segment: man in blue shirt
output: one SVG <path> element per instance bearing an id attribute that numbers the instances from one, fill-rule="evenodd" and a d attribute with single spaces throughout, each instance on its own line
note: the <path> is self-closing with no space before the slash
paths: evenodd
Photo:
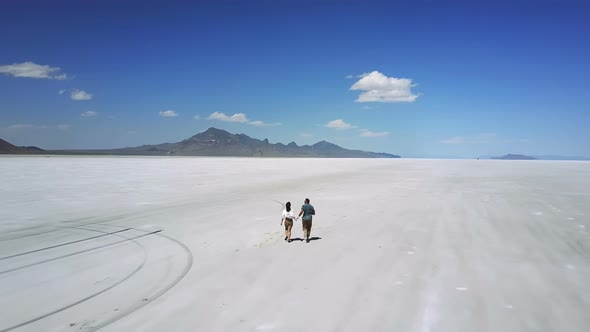
<path id="1" fill-rule="evenodd" d="M 310 199 L 306 198 L 299 214 L 300 218 L 303 214 L 302 220 L 304 238 L 308 244 L 310 240 L 310 236 L 312 225 L 312 216 L 315 215 L 315 211 L 314 207 L 310 204 Z"/>

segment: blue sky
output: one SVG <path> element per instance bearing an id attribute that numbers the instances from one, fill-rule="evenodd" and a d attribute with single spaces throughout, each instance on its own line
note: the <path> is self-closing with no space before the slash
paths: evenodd
<path id="1" fill-rule="evenodd" d="M 273 142 L 311 144 L 323 139 L 349 148 L 388 152 L 410 157 L 471 157 L 517 153 L 533 155 L 569 155 L 590 157 L 590 98 L 588 78 L 590 74 L 590 7 L 581 1 L 525 1 L 488 3 L 421 1 L 405 2 L 339 1 L 219 1 L 192 3 L 169 1 L 85 1 L 9 1 L 3 4 L 0 19 L 0 137 L 18 145 L 36 145 L 47 149 L 70 148 L 107 148 L 179 141 L 213 126 Z"/>

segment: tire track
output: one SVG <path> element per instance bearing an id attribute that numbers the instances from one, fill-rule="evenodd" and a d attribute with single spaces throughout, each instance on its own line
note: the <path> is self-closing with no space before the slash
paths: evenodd
<path id="1" fill-rule="evenodd" d="M 154 294 L 151 298 L 147 298 L 150 301 L 142 302 L 127 310 L 122 312 L 120 316 L 117 316 L 98 325 L 90 331 L 96 331 L 105 327 L 139 310 L 153 301 L 160 297 L 166 293 L 178 284 L 188 273 L 192 267 L 193 263 L 193 257 L 192 253 L 189 248 L 179 241 L 175 239 L 162 234 L 158 234 L 156 235 L 167 239 L 171 241 L 180 246 L 187 255 L 187 259 L 185 267 L 182 271 L 172 282 L 162 289 Z"/>
<path id="2" fill-rule="evenodd" d="M 10 269 L 2 271 L 0 271 L 0 275 L 31 267 L 50 262 L 65 258 L 70 257 L 89 252 L 105 248 L 116 245 L 122 243 L 137 239 L 156 234 L 163 230 L 157 230 L 137 236 L 130 238 L 126 238 L 123 240 L 108 244 L 76 252 L 61 256 L 49 259 L 42 261 L 29 264 L 15 268 Z"/>
<path id="3" fill-rule="evenodd" d="M 6 234 L 24 231 L 34 229 L 42 228 L 46 227 L 50 227 L 54 225 L 55 224 L 47 224 L 45 225 L 41 225 L 30 227 L 17 229 L 13 230 L 5 231 L 2 233 Z M 86 218 L 72 219 L 74 220 L 62 221 L 61 221 L 57 223 L 66 222 L 77 222 L 83 220 L 91 219 L 95 217 L 84 217 Z"/>
<path id="4" fill-rule="evenodd" d="M 19 231 L 25 231 L 33 229 L 43 228 L 50 227 L 57 227 L 57 229 L 50 230 L 38 233 L 30 234 L 23 235 L 10 238 L 6 238 L 0 239 L 0 243 L 29 237 L 42 235 L 63 230 L 63 227 L 60 226 L 60 224 L 65 223 L 77 222 L 77 220 L 70 220 L 68 221 L 64 221 L 49 225 L 38 226 L 34 227 L 20 229 Z M 110 217 L 105 219 L 101 219 L 97 221 L 81 224 L 84 225 L 90 225 L 121 219 L 126 215 L 120 215 L 118 216 Z M 95 217 L 89 217 L 87 218 L 78 219 L 80 220 L 93 219 Z M 17 232 L 16 230 L 12 232 Z"/>
<path id="5" fill-rule="evenodd" d="M 186 262 L 184 267 L 180 274 L 170 283 L 150 297 L 146 297 L 149 301 L 143 301 L 126 310 L 122 311 L 120 314 L 97 325 L 92 328 L 88 329 L 88 331 L 96 331 L 124 318 L 129 315 L 139 310 L 166 293 L 179 283 L 188 273 L 191 269 L 193 264 L 193 255 L 189 248 L 181 242 L 164 234 L 158 233 L 154 235 L 160 237 L 167 239 L 182 248 L 186 255 Z M 154 233 L 140 229 L 133 228 L 129 229 L 148 234 Z M 124 228 L 124 226 L 108 224 L 104 226 Z"/>
<path id="6" fill-rule="evenodd" d="M 0 261 L 3 260 L 21 256 L 38 252 L 51 249 L 82 242 L 91 240 L 126 231 L 130 230 L 129 228 L 117 231 L 103 234 L 91 237 L 68 242 L 50 246 L 17 254 L 12 255 L 3 257 L 0 257 Z"/>
<path id="7" fill-rule="evenodd" d="M 284 208 L 285 204 L 285 203 L 282 202 L 274 199 L 272 199 L 270 200 L 279 204 Z"/>
<path id="8" fill-rule="evenodd" d="M 136 212 L 131 212 L 110 217 L 89 223 L 82 224 L 81 226 L 88 225 L 92 225 L 106 222 L 121 219 L 127 216 L 133 215 L 137 215 L 133 219 L 154 215 L 160 211 L 189 205 L 195 203 L 192 201 L 186 201 L 186 202 L 179 204 L 149 209 L 144 210 L 143 212 L 157 212 L 153 214 L 143 214 Z M 65 228 L 60 226 L 60 224 L 67 223 L 79 222 L 84 220 L 92 219 L 96 217 L 83 217 L 85 218 L 71 219 L 72 220 L 59 221 L 52 224 L 41 225 L 2 232 L 4 234 L 26 231 L 28 230 L 48 227 L 52 227 Z M 17 237 L 4 239 L 0 238 L 0 243 L 7 241 L 28 237 L 41 235 L 62 230 L 63 229 L 55 229 L 49 231 L 21 236 Z M 236 201 L 235 200 L 226 200 L 229 201 Z M 158 213 L 164 213 L 163 211 Z M 281 204 L 283 203 L 276 201 Z M 213 202 L 218 202 L 214 200 Z"/>
<path id="9" fill-rule="evenodd" d="M 63 221 L 51 225 L 39 226 L 20 230 L 22 231 L 39 228 L 46 227 L 56 227 L 57 229 L 47 231 L 33 234 L 29 234 L 21 236 L 10 238 L 4 239 L 0 239 L 0 243 L 28 237 L 43 235 L 54 232 L 62 231 L 63 229 L 68 227 L 63 226 L 60 224 L 68 223 L 77 222 L 77 220 L 71 220 L 67 221 Z M 87 223 L 80 224 L 79 226 L 93 225 L 111 221 L 118 220 L 130 215 L 134 215 L 131 213 L 127 213 L 129 214 L 124 214 L 106 218 L 91 222 Z M 141 215 L 134 217 L 137 218 L 144 217 L 150 215 Z M 90 217 L 88 218 L 82 218 L 85 219 L 91 219 L 95 217 Z"/>
<path id="10" fill-rule="evenodd" d="M 0 332 L 8 332 L 13 330 L 38 321 L 79 305 L 110 290 L 128 280 L 142 269 L 145 265 L 147 261 L 147 251 L 145 247 L 135 240 L 141 238 L 153 235 L 160 237 L 167 240 L 180 247 L 184 252 L 186 256 L 185 264 L 182 270 L 176 278 L 155 293 L 150 296 L 139 296 L 142 298 L 147 298 L 149 301 L 143 301 L 132 306 L 126 310 L 121 311 L 118 315 L 106 320 L 95 326 L 87 327 L 86 330 L 91 331 L 96 331 L 124 318 L 133 313 L 139 310 L 168 292 L 180 282 L 188 273 L 192 267 L 194 258 L 189 248 L 181 242 L 167 235 L 161 234 L 162 230 L 152 231 L 148 231 L 141 229 L 103 223 L 117 219 L 110 219 L 73 226 L 65 226 L 53 225 L 54 227 L 85 230 L 102 233 L 106 236 L 106 232 L 85 228 L 82 226 L 97 224 L 113 227 L 122 228 L 122 230 L 108 233 L 110 235 L 122 237 L 124 240 L 101 246 L 84 250 L 66 255 L 4 271 L 0 271 L 0 275 L 41 264 L 112 246 L 122 243 L 130 241 L 142 248 L 143 252 L 143 258 L 142 263 L 129 274 L 118 282 L 98 292 L 92 294 L 72 303 L 13 326 L 0 330 Z M 117 234 L 128 230 L 133 230 L 144 234 L 130 238 L 126 238 Z M 67 223 L 78 222 L 77 220 L 67 221 Z M 38 228 L 48 226 L 39 226 Z"/>
<path id="11" fill-rule="evenodd" d="M 143 255 L 142 262 L 129 274 L 119 281 L 108 287 L 85 297 L 84 298 L 67 305 L 28 320 L 4 329 L 0 330 L 0 332 L 7 332 L 24 326 L 38 321 L 56 314 L 71 308 L 106 292 L 121 284 L 129 279 L 141 270 L 145 265 L 147 261 L 147 251 L 143 245 L 136 241 L 132 240 L 130 241 L 142 249 Z M 67 227 L 72 228 L 90 231 L 102 233 L 107 233 L 102 231 L 77 227 Z M 120 235 L 113 233 L 112 235 L 120 237 L 127 239 Z"/>

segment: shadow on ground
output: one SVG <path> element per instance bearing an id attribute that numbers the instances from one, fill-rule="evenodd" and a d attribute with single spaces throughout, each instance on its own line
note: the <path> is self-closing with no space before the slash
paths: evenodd
<path id="1" fill-rule="evenodd" d="M 304 241 L 304 239 L 302 238 L 297 237 L 295 238 L 291 238 L 292 243 L 293 242 L 298 241 Z M 311 236 L 310 241 L 320 240 L 323 238 L 319 237 L 312 237 Z"/>

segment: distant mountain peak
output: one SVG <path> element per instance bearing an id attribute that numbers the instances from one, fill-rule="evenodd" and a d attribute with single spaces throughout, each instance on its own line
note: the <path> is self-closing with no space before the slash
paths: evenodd
<path id="1" fill-rule="evenodd" d="M 205 131 L 201 133 L 197 134 L 198 135 L 202 135 L 221 136 L 233 136 L 233 134 L 232 134 L 227 131 L 213 127 L 210 127 Z"/>
<path id="2" fill-rule="evenodd" d="M 334 149 L 334 148 L 338 149 L 342 149 L 341 147 L 335 144 L 322 140 L 312 145 L 313 148 L 318 149 Z"/>
<path id="3" fill-rule="evenodd" d="M 508 154 L 501 157 L 492 157 L 491 159 L 510 160 L 537 160 L 537 158 L 520 154 Z"/>
<path id="4" fill-rule="evenodd" d="M 213 127 L 209 127 L 206 131 L 202 132 L 203 134 L 208 133 L 223 133 L 230 134 L 230 133 L 222 129 L 220 129 Z"/>
<path id="5" fill-rule="evenodd" d="M 211 140 L 217 138 L 227 137 L 234 136 L 234 135 L 224 130 L 212 127 L 211 127 L 206 130 L 200 133 L 198 133 L 187 139 L 183 141 L 207 140 Z"/>

